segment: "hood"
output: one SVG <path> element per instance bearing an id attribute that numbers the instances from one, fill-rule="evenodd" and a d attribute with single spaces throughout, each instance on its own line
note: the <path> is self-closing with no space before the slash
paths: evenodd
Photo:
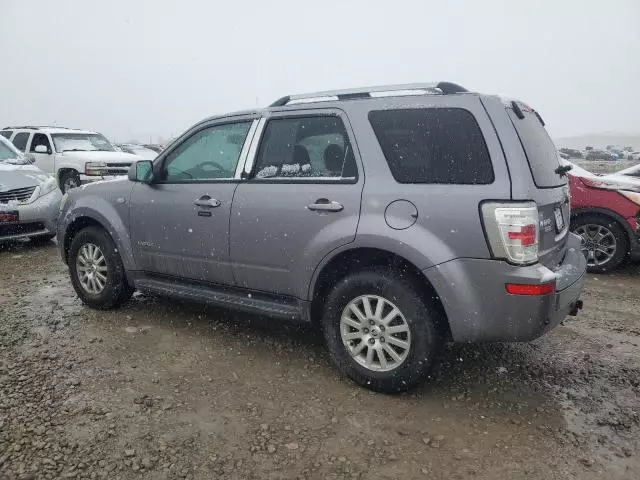
<path id="1" fill-rule="evenodd" d="M 77 159 L 83 161 L 87 161 L 130 164 L 137 161 L 142 160 L 142 158 L 138 156 L 123 152 L 97 151 L 66 151 L 61 154 L 63 158 Z"/>
<path id="2" fill-rule="evenodd" d="M 3 163 L 0 163 L 0 192 L 3 192 L 15 189 L 30 187 L 40 185 L 50 177 L 33 165 L 15 165 Z"/>
<path id="3" fill-rule="evenodd" d="M 617 182 L 626 185 L 633 186 L 637 188 L 640 187 L 640 178 L 622 174 L 615 174 L 611 174 L 605 175 L 600 178 L 604 179 Z"/>

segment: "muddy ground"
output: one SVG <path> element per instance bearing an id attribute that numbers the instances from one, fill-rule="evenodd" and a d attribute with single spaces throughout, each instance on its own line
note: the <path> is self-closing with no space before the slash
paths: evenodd
<path id="1" fill-rule="evenodd" d="M 391 396 L 371 393 L 338 376 L 329 363 L 317 330 L 170 300 L 138 296 L 122 309 L 110 312 L 90 311 L 77 300 L 53 243 L 42 248 L 19 243 L 0 250 L 0 478 L 219 479 L 415 479 L 640 479 L 640 265 L 632 265 L 615 275 L 590 277 L 584 294 L 585 308 L 579 317 L 571 318 L 548 335 L 530 344 L 450 345 L 429 383 L 407 395 Z"/>

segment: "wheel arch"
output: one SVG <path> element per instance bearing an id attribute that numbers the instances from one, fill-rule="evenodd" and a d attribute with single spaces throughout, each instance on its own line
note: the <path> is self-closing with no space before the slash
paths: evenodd
<path id="1" fill-rule="evenodd" d="M 64 175 L 71 172 L 71 173 L 75 173 L 79 178 L 80 174 L 80 173 L 77 169 L 69 167 L 61 167 L 63 168 L 59 168 L 56 174 L 56 178 L 58 183 L 59 188 L 62 189 L 62 179 Z"/>
<path id="2" fill-rule="evenodd" d="M 67 227 L 65 231 L 62 248 L 64 253 L 63 257 L 66 263 L 68 263 L 68 256 L 72 241 L 78 233 L 85 228 L 92 226 L 95 226 L 103 229 L 108 233 L 107 228 L 101 222 L 94 218 L 89 216 L 79 216 L 74 219 Z"/>
<path id="3" fill-rule="evenodd" d="M 620 225 L 627 235 L 627 238 L 630 250 L 633 250 L 637 243 L 636 237 L 629 223 L 620 215 L 613 211 L 606 208 L 598 207 L 586 207 L 572 210 L 571 215 L 571 222 L 573 223 L 575 219 L 589 215 L 593 215 L 610 218 Z"/>
<path id="4" fill-rule="evenodd" d="M 309 319 L 314 323 L 319 323 L 321 316 L 322 306 L 333 285 L 350 273 L 354 271 L 376 266 L 386 266 L 398 272 L 415 286 L 418 293 L 436 309 L 438 313 L 439 322 L 437 326 L 443 336 L 447 339 L 452 338 L 450 327 L 444 307 L 437 292 L 431 283 L 418 267 L 402 256 L 390 251 L 371 247 L 354 247 L 339 252 L 327 259 L 317 271 L 310 285 L 310 305 Z"/>

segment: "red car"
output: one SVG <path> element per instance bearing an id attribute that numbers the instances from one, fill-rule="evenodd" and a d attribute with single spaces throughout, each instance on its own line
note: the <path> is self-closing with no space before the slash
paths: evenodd
<path id="1" fill-rule="evenodd" d="M 587 271 L 594 273 L 605 273 L 614 270 L 629 256 L 640 256 L 640 188 L 636 185 L 600 177 L 564 160 L 563 164 L 573 166 L 569 173 L 569 180 L 571 200 L 571 231 L 582 237 L 581 249 L 587 260 Z"/>

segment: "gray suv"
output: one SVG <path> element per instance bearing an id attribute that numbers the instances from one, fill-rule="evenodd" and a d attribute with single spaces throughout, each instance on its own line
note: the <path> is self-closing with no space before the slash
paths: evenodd
<path id="1" fill-rule="evenodd" d="M 314 93 L 283 97 L 264 110 L 240 112 L 206 119 L 185 132 L 153 161 L 139 161 L 130 168 L 128 179 L 95 183 L 69 192 L 63 199 L 57 238 L 75 290 L 84 303 L 95 308 L 115 308 L 128 300 L 134 289 L 321 325 L 332 359 L 340 370 L 359 384 L 378 391 L 395 392 L 408 389 L 424 379 L 444 342 L 528 341 L 541 335 L 583 306 L 579 297 L 585 278 L 585 264 L 578 238 L 568 231 L 570 215 L 566 171 L 538 113 L 521 102 L 470 92 L 455 84 L 440 82 Z"/>

